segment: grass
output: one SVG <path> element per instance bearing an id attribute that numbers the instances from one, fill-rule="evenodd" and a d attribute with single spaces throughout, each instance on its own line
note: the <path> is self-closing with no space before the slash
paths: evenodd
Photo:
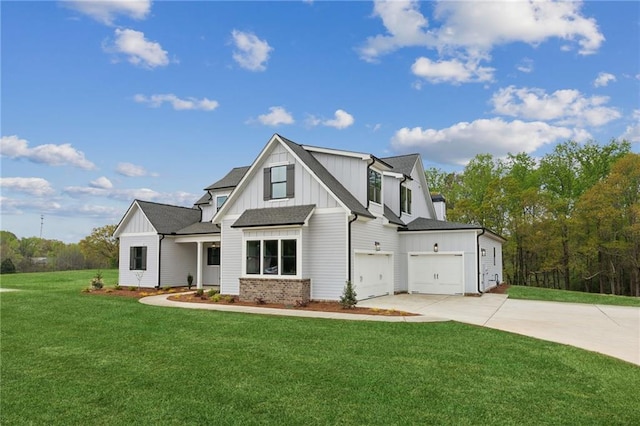
<path id="1" fill-rule="evenodd" d="M 385 425 L 432 424 L 640 424 L 640 406 L 632 391 L 640 388 L 640 368 L 612 358 L 574 348 L 498 331 L 453 322 L 420 324 L 363 322 L 265 316 L 144 306 L 133 299 L 81 294 L 95 271 L 3 276 L 1 286 L 26 290 L 0 294 L 1 381 L 0 408 L 2 424 L 218 424 L 222 425 L 285 424 L 381 424 Z M 115 271 L 103 271 L 108 287 L 116 283 Z"/>
<path id="2" fill-rule="evenodd" d="M 516 299 L 537 300 L 593 304 L 610 305 L 633 306 L 640 307 L 640 297 L 631 297 L 601 294 L 543 288 L 524 286 L 511 286 L 508 290 L 509 298 Z"/>

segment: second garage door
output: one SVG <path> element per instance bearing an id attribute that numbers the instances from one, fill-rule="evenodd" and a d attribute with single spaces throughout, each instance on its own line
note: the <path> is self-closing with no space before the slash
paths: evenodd
<path id="1" fill-rule="evenodd" d="M 463 254 L 435 253 L 428 254 L 409 254 L 408 259 L 408 287 L 409 293 L 442 294 L 464 294 L 463 271 Z"/>
<path id="2" fill-rule="evenodd" d="M 354 275 L 353 284 L 359 300 L 390 294 L 393 294 L 393 264 L 391 254 L 371 253 L 357 253 L 355 256 Z"/>

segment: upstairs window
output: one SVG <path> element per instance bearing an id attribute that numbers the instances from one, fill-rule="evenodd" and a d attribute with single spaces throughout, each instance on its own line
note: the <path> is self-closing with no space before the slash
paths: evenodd
<path id="1" fill-rule="evenodd" d="M 219 211 L 226 201 L 228 197 L 227 195 L 223 195 L 221 196 L 217 196 L 216 199 L 216 211 Z"/>
<path id="2" fill-rule="evenodd" d="M 135 246 L 130 248 L 130 270 L 147 270 L 147 246 Z"/>
<path id="3" fill-rule="evenodd" d="M 368 199 L 370 202 L 381 203 L 381 198 L 382 178 L 381 174 L 373 169 L 369 169 L 368 174 Z"/>
<path id="4" fill-rule="evenodd" d="M 412 193 L 410 189 L 404 186 L 401 186 L 401 191 L 400 195 L 401 201 L 401 209 L 402 213 L 411 214 Z"/>
<path id="5" fill-rule="evenodd" d="M 294 164 L 277 166 L 264 169 L 264 200 L 291 198 L 294 196 Z"/>

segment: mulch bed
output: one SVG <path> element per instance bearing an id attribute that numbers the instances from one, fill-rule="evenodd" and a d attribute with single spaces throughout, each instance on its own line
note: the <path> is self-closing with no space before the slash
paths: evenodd
<path id="1" fill-rule="evenodd" d="M 133 289 L 123 288 L 117 290 L 113 288 L 103 288 L 98 290 L 92 289 L 87 294 L 103 295 L 135 298 L 139 299 L 143 297 L 165 294 L 172 294 L 168 299 L 181 302 L 217 304 L 271 308 L 343 313 L 373 315 L 394 316 L 416 316 L 417 314 L 394 310 L 381 309 L 373 308 L 355 307 L 351 309 L 345 309 L 338 302 L 324 301 L 311 301 L 305 306 L 296 306 L 273 303 L 241 302 L 235 295 L 229 302 L 224 295 L 217 302 L 210 299 L 206 293 L 202 296 L 197 296 L 194 292 L 187 294 L 173 294 L 175 293 L 185 292 L 190 290 L 186 288 L 174 288 L 167 290 L 144 289 L 138 290 L 137 288 Z"/>
<path id="2" fill-rule="evenodd" d="M 504 294 L 506 294 L 510 286 L 509 284 L 501 284 L 497 286 L 488 291 L 487 293 Z"/>

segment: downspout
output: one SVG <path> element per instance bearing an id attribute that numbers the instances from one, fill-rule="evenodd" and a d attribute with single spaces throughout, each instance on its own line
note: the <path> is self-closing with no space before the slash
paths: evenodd
<path id="1" fill-rule="evenodd" d="M 352 223 L 356 221 L 358 218 L 358 214 L 354 212 L 354 216 L 353 219 L 349 220 L 348 225 L 348 251 L 347 255 L 348 261 L 348 281 L 351 281 L 352 277 L 352 260 L 351 254 L 352 248 L 351 227 Z"/>
<path id="2" fill-rule="evenodd" d="M 165 234 L 160 234 L 159 244 L 158 253 L 158 279 L 156 289 L 160 289 L 161 285 L 161 272 L 162 252 L 162 242 L 165 237 Z"/>
<path id="3" fill-rule="evenodd" d="M 367 164 L 367 173 L 366 180 L 367 184 L 366 191 L 367 203 L 366 207 L 368 211 L 369 208 L 370 206 L 369 193 L 368 195 L 369 181 L 369 171 L 371 167 L 375 162 L 375 158 L 371 158 L 371 163 Z M 357 213 L 356 215 L 356 220 L 357 218 Z"/>
<path id="4" fill-rule="evenodd" d="M 476 246 L 477 254 L 477 269 L 478 273 L 477 280 L 477 290 L 479 294 L 483 294 L 483 292 L 480 288 L 482 270 L 481 272 L 481 257 L 480 240 L 479 242 L 480 236 L 481 236 L 486 232 L 485 228 L 483 227 L 481 232 L 477 234 L 477 248 Z"/>

